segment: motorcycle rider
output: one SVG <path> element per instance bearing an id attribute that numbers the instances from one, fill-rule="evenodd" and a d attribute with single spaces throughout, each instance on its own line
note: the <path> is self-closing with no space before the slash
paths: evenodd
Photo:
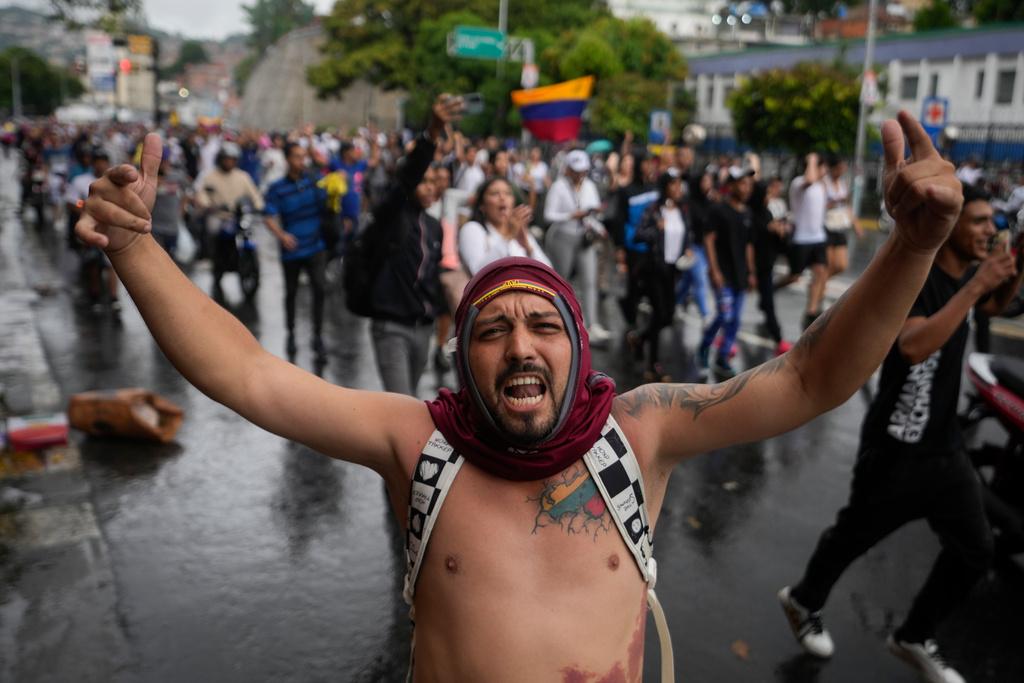
<path id="1" fill-rule="evenodd" d="M 795 638 L 809 654 L 829 658 L 835 648 L 820 613 L 835 583 L 852 562 L 885 537 L 908 522 L 924 517 L 939 536 L 943 548 L 902 625 L 889 636 L 888 648 L 933 683 L 963 683 L 964 679 L 945 662 L 934 639 L 937 626 L 965 597 L 990 564 L 994 542 L 983 507 L 979 481 L 966 455 L 957 415 L 963 356 L 968 336 L 968 316 L 974 308 L 998 316 L 1024 280 L 1021 258 L 1000 250 L 988 254 L 988 246 L 995 233 L 989 197 L 975 186 L 963 185 L 964 201 L 958 221 L 938 253 L 925 283 L 882 367 L 878 390 L 864 420 L 849 502 L 838 514 L 835 524 L 823 533 L 799 583 L 778 593 Z"/>
<path id="2" fill-rule="evenodd" d="M 102 281 L 104 268 L 106 271 L 106 283 L 112 312 L 118 314 L 122 308 L 118 298 L 119 286 L 119 279 L 102 250 L 82 244 L 75 239 L 75 246 L 79 248 L 81 267 L 89 300 L 94 313 L 101 313 L 103 309 L 102 300 Z M 110 167 L 110 161 L 107 152 L 101 148 L 96 148 L 87 157 L 92 160 L 89 170 L 76 176 L 67 186 L 64 197 L 71 226 L 81 217 L 85 201 L 89 194 L 89 186 L 96 180 L 104 175 Z"/>
<path id="3" fill-rule="evenodd" d="M 224 250 L 236 248 L 233 241 L 216 239 L 222 221 L 232 218 L 232 214 L 242 199 L 248 199 L 256 211 L 263 211 L 264 207 L 263 199 L 249 174 L 237 167 L 241 151 L 240 147 L 234 142 L 223 142 L 216 156 L 214 167 L 199 176 L 195 183 L 195 205 L 205 213 L 207 238 L 214 241 L 211 251 L 214 269 L 213 292 L 220 293 L 220 280 L 225 270 L 223 265 L 228 261 Z"/>

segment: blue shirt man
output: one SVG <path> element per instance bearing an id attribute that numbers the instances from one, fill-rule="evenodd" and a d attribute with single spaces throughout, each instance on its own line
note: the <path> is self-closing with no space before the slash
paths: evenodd
<path id="1" fill-rule="evenodd" d="M 305 259 L 325 249 L 325 245 L 321 233 L 321 212 L 327 200 L 327 195 L 325 190 L 317 186 L 316 179 L 306 172 L 294 178 L 290 173 L 269 186 L 264 196 L 265 202 L 264 215 L 279 220 L 284 231 L 294 238 L 294 246 L 289 247 L 290 240 L 281 239 L 281 257 L 283 261 Z"/>
<path id="2" fill-rule="evenodd" d="M 317 179 L 307 171 L 307 152 L 299 144 L 289 143 L 284 149 L 288 170 L 284 177 L 270 185 L 265 194 L 265 223 L 280 243 L 282 265 L 285 283 L 285 306 L 287 333 L 286 352 L 290 360 L 294 360 L 297 352 L 294 330 L 296 308 L 295 304 L 301 270 L 307 271 L 313 295 L 313 334 L 312 347 L 317 365 L 322 367 L 326 360 L 326 350 L 321 336 L 326 284 L 325 272 L 326 252 L 321 230 L 321 215 L 327 203 L 327 191 L 317 185 Z"/>

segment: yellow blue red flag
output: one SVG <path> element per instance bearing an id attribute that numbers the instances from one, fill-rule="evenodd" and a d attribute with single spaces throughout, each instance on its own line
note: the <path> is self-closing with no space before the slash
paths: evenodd
<path id="1" fill-rule="evenodd" d="M 523 125 L 538 139 L 559 142 L 571 140 L 578 136 L 582 120 L 582 113 L 591 95 L 594 79 L 592 75 L 556 84 L 527 90 L 518 90 L 511 93 L 512 102 L 519 110 Z"/>

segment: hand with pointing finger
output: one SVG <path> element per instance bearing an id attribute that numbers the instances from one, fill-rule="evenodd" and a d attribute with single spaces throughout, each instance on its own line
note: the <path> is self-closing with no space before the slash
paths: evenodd
<path id="1" fill-rule="evenodd" d="M 82 216 L 75 226 L 75 234 L 85 244 L 101 248 L 110 254 L 126 249 L 141 235 L 151 231 L 151 210 L 155 199 L 159 168 L 164 145 L 158 135 L 151 133 L 145 137 L 140 170 L 128 165 L 122 165 L 112 168 L 102 177 L 91 184 Z"/>
<path id="2" fill-rule="evenodd" d="M 899 111 L 898 121 L 888 120 L 883 123 L 882 134 L 885 162 L 883 181 L 886 209 L 896 222 L 896 234 L 912 248 L 924 252 L 934 252 L 945 242 L 959 216 L 963 200 L 961 183 L 955 178 L 953 165 L 942 159 L 919 122 L 905 111 Z M 904 160 L 904 135 L 909 143 L 910 156 Z"/>

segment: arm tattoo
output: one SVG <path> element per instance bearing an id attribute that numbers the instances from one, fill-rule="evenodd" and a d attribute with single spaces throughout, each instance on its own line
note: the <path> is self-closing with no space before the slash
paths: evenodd
<path id="1" fill-rule="evenodd" d="M 674 408 L 692 412 L 694 421 L 707 409 L 724 403 L 740 394 L 749 382 L 759 377 L 766 377 L 779 373 L 788 363 L 798 366 L 808 356 L 819 343 L 836 312 L 845 303 L 845 294 L 806 330 L 790 352 L 749 370 L 726 382 L 714 385 L 651 384 L 640 387 L 620 397 L 627 413 L 637 419 L 649 408 L 665 410 Z"/>
<path id="2" fill-rule="evenodd" d="M 832 320 L 834 315 L 844 304 L 847 295 L 845 292 L 835 303 L 812 323 L 801 336 L 791 351 L 795 359 L 801 360 L 809 354 L 818 343 Z"/>
<path id="3" fill-rule="evenodd" d="M 698 384 L 652 384 L 641 387 L 622 397 L 626 411 L 631 417 L 639 418 L 644 411 L 651 407 L 664 410 L 675 408 L 692 412 L 694 421 L 707 409 L 725 403 L 739 394 L 750 381 L 760 376 L 769 376 L 780 372 L 787 361 L 781 356 L 749 370 L 726 382 L 710 386 Z"/>

